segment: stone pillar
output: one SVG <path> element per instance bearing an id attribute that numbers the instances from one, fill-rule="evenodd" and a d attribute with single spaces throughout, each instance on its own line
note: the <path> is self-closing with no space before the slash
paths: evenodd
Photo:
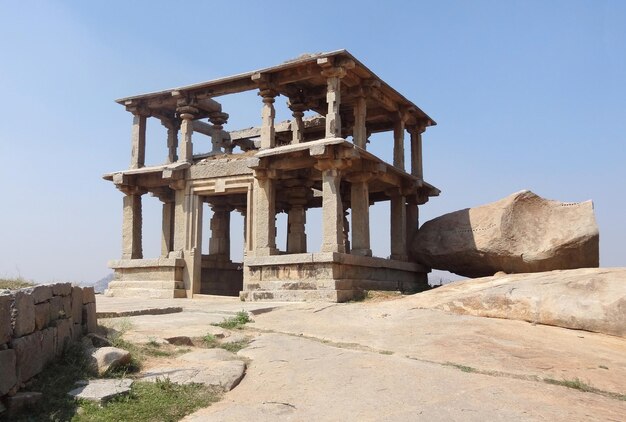
<path id="1" fill-rule="evenodd" d="M 131 159 L 130 168 L 135 169 L 144 167 L 145 163 L 146 132 L 147 114 L 143 111 L 136 109 L 133 112 L 133 121 L 131 135 Z"/>
<path id="2" fill-rule="evenodd" d="M 368 181 L 370 177 L 369 173 L 351 177 L 351 202 L 352 224 L 352 248 L 351 253 L 355 255 L 372 256 L 372 252 L 370 246 L 369 207 L 369 192 Z"/>
<path id="3" fill-rule="evenodd" d="M 292 139 L 292 144 L 298 144 L 304 142 L 304 123 L 303 121 L 304 111 L 306 108 L 304 104 L 297 102 L 292 102 L 290 101 L 288 105 L 292 111 L 293 119 L 291 123 Z"/>
<path id="4" fill-rule="evenodd" d="M 193 146 L 192 142 L 193 126 L 193 119 L 198 111 L 196 108 L 189 106 L 182 106 L 177 110 L 182 120 L 181 125 L 181 143 L 180 148 L 179 161 L 191 163 L 193 158 Z"/>
<path id="5" fill-rule="evenodd" d="M 174 225 L 174 218 L 175 208 L 173 192 L 168 188 L 158 188 L 153 191 L 153 196 L 158 197 L 161 202 L 163 202 L 162 211 L 162 225 L 161 248 L 161 256 L 168 257 L 169 252 L 173 251 Z"/>
<path id="6" fill-rule="evenodd" d="M 202 199 L 186 188 L 175 190 L 174 245 L 173 250 L 169 255 L 170 257 L 181 258 L 185 259 L 185 266 L 183 270 L 183 277 L 184 287 L 187 292 L 187 297 L 191 298 L 193 294 L 200 293 L 201 285 L 201 253 L 202 231 Z"/>
<path id="7" fill-rule="evenodd" d="M 410 132 L 411 152 L 411 174 L 423 180 L 423 173 L 422 150 L 422 134 L 425 130 L 424 126 L 411 128 Z"/>
<path id="8" fill-rule="evenodd" d="M 209 115 L 210 122 L 212 123 L 213 127 L 212 136 L 211 134 L 212 147 L 211 154 L 221 154 L 223 141 L 222 136 L 223 125 L 226 123 L 229 116 L 227 113 L 219 112 L 214 112 Z"/>
<path id="9" fill-rule="evenodd" d="M 294 253 L 306 253 L 307 249 L 307 239 L 305 230 L 306 216 L 306 211 L 303 205 L 292 205 L 288 212 L 288 223 L 287 246 L 287 253 L 293 254 Z"/>
<path id="10" fill-rule="evenodd" d="M 181 123 L 175 122 L 168 122 L 163 124 L 167 129 L 167 141 L 168 153 L 166 163 L 175 163 L 178 159 L 177 151 L 178 145 L 178 131 Z"/>
<path id="11" fill-rule="evenodd" d="M 406 212 L 406 240 L 408 246 L 410 244 L 418 230 L 419 224 L 419 211 L 417 203 L 415 196 L 407 197 Z M 410 248 L 407 246 L 407 255 L 409 251 L 410 253 Z"/>
<path id="12" fill-rule="evenodd" d="M 327 167 L 322 169 L 322 243 L 321 252 L 336 252 L 345 253 L 345 248 L 343 236 L 343 213 L 343 209 L 340 191 L 340 183 L 341 181 L 340 172 L 337 168 Z"/>
<path id="13" fill-rule="evenodd" d="M 331 67 L 322 71 L 322 76 L 327 77 L 327 103 L 328 107 L 326 117 L 326 138 L 330 138 L 341 137 L 341 126 L 340 108 L 341 100 L 340 79 L 345 76 L 346 72 L 344 68 L 340 67 Z"/>
<path id="14" fill-rule="evenodd" d="M 277 92 L 271 89 L 263 89 L 259 91 L 259 93 L 263 100 L 261 133 L 261 149 L 273 148 L 275 145 L 275 125 L 274 127 L 275 112 L 274 103 Z"/>
<path id="15" fill-rule="evenodd" d="M 406 239 L 407 233 L 406 224 L 407 220 L 406 215 L 405 197 L 400 193 L 399 189 L 395 189 L 391 194 L 391 210 L 390 214 L 391 232 L 391 259 L 405 261 L 408 259 L 407 254 L 407 244 Z"/>
<path id="16" fill-rule="evenodd" d="M 405 170 L 404 155 L 404 121 L 401 116 L 397 116 L 394 122 L 394 140 L 393 161 L 393 165 L 398 168 L 404 171 Z"/>
<path id="17" fill-rule="evenodd" d="M 128 188 L 122 190 L 125 194 L 123 201 L 122 245 L 122 259 L 143 259 L 142 248 L 142 208 L 141 195 L 144 193 L 138 189 Z"/>
<path id="18" fill-rule="evenodd" d="M 353 138 L 354 144 L 363 149 L 366 149 L 367 140 L 366 123 L 366 100 L 365 96 L 359 96 L 355 98 L 354 109 L 354 117 Z"/>
<path id="19" fill-rule="evenodd" d="M 274 182 L 264 170 L 255 170 L 254 189 L 254 195 L 255 205 L 254 210 L 255 214 L 253 223 L 254 225 L 254 256 L 264 256 L 275 255 L 279 252 L 276 247 L 276 228 L 275 187 Z"/>
<path id="20" fill-rule="evenodd" d="M 211 236 L 209 244 L 209 255 L 216 257 L 220 260 L 225 261 L 230 261 L 230 217 L 231 207 L 220 205 L 212 205 L 213 215 L 210 223 L 211 231 Z"/>

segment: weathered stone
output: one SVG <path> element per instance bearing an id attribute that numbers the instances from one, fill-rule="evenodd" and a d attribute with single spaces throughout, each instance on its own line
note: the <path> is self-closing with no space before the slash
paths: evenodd
<path id="1" fill-rule="evenodd" d="M 100 376 L 106 373 L 109 369 L 113 369 L 121 365 L 129 363 L 132 355 L 127 351 L 116 347 L 104 347 L 93 350 L 90 355 L 91 356 L 92 364 Z"/>
<path id="2" fill-rule="evenodd" d="M 411 297 L 412 306 L 438 309 L 453 313 L 489 317 L 524 320 L 529 322 L 597 332 L 617 336 L 626 337 L 626 268 L 585 268 L 580 269 L 523 274 L 503 275 L 455 282 Z"/>
<path id="3" fill-rule="evenodd" d="M 13 301 L 13 297 L 9 295 L 0 294 L 0 344 L 3 344 L 9 341 L 11 337 L 13 331 L 11 321 L 11 305 Z"/>
<path id="4" fill-rule="evenodd" d="M 6 398 L 5 401 L 9 416 L 13 415 L 17 413 L 26 408 L 28 408 L 36 404 L 42 397 L 42 393 L 38 392 L 19 392 L 14 395 Z"/>
<path id="5" fill-rule="evenodd" d="M 16 363 L 18 382 L 22 383 L 30 379 L 41 371 L 43 366 L 41 348 L 41 333 L 37 332 L 35 333 L 18 338 L 12 340 L 11 345 L 12 349 L 14 349 L 16 354 Z"/>
<path id="6" fill-rule="evenodd" d="M 75 324 L 82 324 L 82 319 L 83 297 L 83 293 L 81 287 L 74 286 L 72 289 L 71 299 L 72 301 L 72 316 Z"/>
<path id="7" fill-rule="evenodd" d="M 96 303 L 88 303 L 83 305 L 83 324 L 86 328 L 86 333 L 93 333 L 97 332 L 98 327 L 97 322 Z"/>
<path id="8" fill-rule="evenodd" d="M 44 328 L 49 324 L 50 320 L 50 302 L 43 302 L 35 305 L 35 329 L 40 330 Z"/>
<path id="9" fill-rule="evenodd" d="M 499 271 L 510 273 L 535 272 L 586 267 L 597 267 L 599 263 L 599 236 L 591 201 L 576 203 L 563 203 L 544 199 L 529 191 L 520 191 L 496 202 L 478 207 L 449 213 L 424 223 L 413 240 L 413 255 L 417 261 L 437 269 L 446 270 L 469 277 L 489 276 Z"/>
<path id="10" fill-rule="evenodd" d="M 96 379 L 98 380 L 81 381 L 77 382 L 78 387 L 67 394 L 77 399 L 87 400 L 95 402 L 101 405 L 105 404 L 112 399 L 121 395 L 129 393 L 133 380 L 127 379 Z"/>
<path id="11" fill-rule="evenodd" d="M 53 295 L 58 296 L 67 296 L 71 295 L 72 291 L 72 287 L 71 283 L 57 283 L 52 285 L 52 289 Z"/>
<path id="12" fill-rule="evenodd" d="M 33 297 L 35 304 L 43 303 L 51 299 L 52 295 L 52 286 L 48 285 L 40 285 L 30 289 Z"/>
<path id="13" fill-rule="evenodd" d="M 42 363 L 45 367 L 45 365 L 53 360 L 55 356 L 57 347 L 56 343 L 57 339 L 57 329 L 54 327 L 50 327 L 45 329 L 40 332 L 41 346 L 41 355 Z"/>
<path id="14" fill-rule="evenodd" d="M 23 291 L 17 291 L 14 295 L 14 299 L 12 312 L 13 320 L 13 335 L 16 337 L 20 337 L 32 333 L 35 328 L 35 310 L 33 296 Z"/>
<path id="15" fill-rule="evenodd" d="M 72 306 L 71 295 L 66 295 L 68 296 L 62 296 L 61 299 L 61 307 L 62 305 L 61 311 L 59 314 L 60 319 L 61 318 L 68 318 L 72 317 Z"/>
<path id="16" fill-rule="evenodd" d="M 85 337 L 89 338 L 95 347 L 107 347 L 112 345 L 110 341 L 107 338 L 94 333 L 88 333 Z"/>
<path id="17" fill-rule="evenodd" d="M 179 384 L 186 384 L 197 383 L 229 391 L 239 384 L 245 373 L 245 362 L 238 360 L 223 361 L 206 362 L 202 365 L 157 367 L 153 368 L 139 379 L 143 381 L 155 382 L 159 380 L 169 379 L 172 382 Z"/>
<path id="18" fill-rule="evenodd" d="M 50 309 L 49 307 L 50 313 L 49 320 L 54 321 L 60 318 L 65 318 L 63 310 L 63 306 L 62 302 L 63 300 L 61 296 L 53 296 L 50 300 Z"/>
<path id="19" fill-rule="evenodd" d="M 164 339 L 169 343 L 174 345 L 183 346 L 194 346 L 193 342 L 190 337 L 186 336 L 174 336 L 176 337 L 171 337 Z"/>
<path id="20" fill-rule="evenodd" d="M 15 350 L 10 349 L 0 351 L 0 397 L 6 394 L 14 387 L 17 382 L 16 365 L 16 359 Z"/>
<path id="21" fill-rule="evenodd" d="M 72 341 L 72 336 L 73 324 L 71 319 L 60 319 L 52 323 L 57 330 L 56 351 L 56 355 L 60 356 L 63 352 L 70 344 Z"/>
<path id="22" fill-rule="evenodd" d="M 84 287 L 82 288 L 83 300 L 83 304 L 91 303 L 95 303 L 96 302 L 95 295 L 95 291 L 93 286 L 89 286 L 91 287 Z"/>

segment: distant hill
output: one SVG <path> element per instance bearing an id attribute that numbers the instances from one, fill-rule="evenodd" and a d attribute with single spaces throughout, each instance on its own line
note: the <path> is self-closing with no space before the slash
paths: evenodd
<path id="1" fill-rule="evenodd" d="M 111 273 L 107 275 L 107 276 L 92 283 L 90 282 L 85 282 L 81 283 L 81 285 L 86 286 L 93 286 L 96 293 L 103 293 L 108 287 L 109 282 L 113 280 L 115 274 Z"/>

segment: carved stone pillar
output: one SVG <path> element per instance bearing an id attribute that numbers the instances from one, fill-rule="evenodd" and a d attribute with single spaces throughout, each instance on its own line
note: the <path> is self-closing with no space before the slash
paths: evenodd
<path id="1" fill-rule="evenodd" d="M 130 168 L 135 169 L 144 167 L 145 163 L 146 132 L 146 125 L 149 114 L 146 110 L 138 107 L 130 108 L 129 109 L 133 114 L 133 121 L 131 133 L 131 159 Z"/>
<path id="2" fill-rule="evenodd" d="M 363 149 L 366 149 L 367 138 L 366 121 L 366 99 L 364 95 L 356 97 L 354 105 L 354 117 L 353 138 L 354 144 Z"/>
<path id="3" fill-rule="evenodd" d="M 259 91 L 259 93 L 263 100 L 261 135 L 261 149 L 273 148 L 275 145 L 275 124 L 274 126 L 275 112 L 274 103 L 277 92 L 271 89 L 263 89 Z"/>
<path id="4" fill-rule="evenodd" d="M 369 192 L 368 181 L 372 175 L 369 174 L 352 175 L 349 180 L 351 183 L 351 202 L 352 224 L 352 245 L 351 254 L 366 256 L 372 256 L 370 244 L 369 209 Z"/>
<path id="5" fill-rule="evenodd" d="M 306 211 L 303 205 L 292 205 L 288 212 L 288 223 L 287 246 L 287 253 L 306 253 L 307 249 L 307 238 L 305 230 L 306 216 Z"/>
<path id="6" fill-rule="evenodd" d="M 407 256 L 409 253 L 411 248 L 409 246 L 414 237 L 418 230 L 419 224 L 419 211 L 417 201 L 415 195 L 411 196 L 412 197 L 407 197 L 406 212 L 406 228 Z"/>
<path id="7" fill-rule="evenodd" d="M 193 158 L 193 146 L 192 142 L 193 128 L 193 120 L 198 111 L 196 108 L 189 106 L 180 106 L 177 110 L 182 121 L 181 124 L 181 143 L 180 148 L 179 161 L 191 163 Z"/>
<path id="8" fill-rule="evenodd" d="M 292 139 L 292 144 L 296 144 L 304 142 L 304 121 L 303 123 L 304 110 L 306 110 L 306 106 L 302 103 L 290 100 L 288 104 L 289 107 L 292 111 L 293 119 L 291 123 Z"/>
<path id="9" fill-rule="evenodd" d="M 422 134 L 425 130 L 425 127 L 421 126 L 419 127 L 412 127 L 410 130 L 411 154 L 411 174 L 423 180 L 423 172 L 422 149 Z"/>
<path id="10" fill-rule="evenodd" d="M 346 72 L 344 68 L 340 67 L 329 67 L 322 71 L 322 76 L 327 77 L 327 103 L 328 107 L 326 117 L 326 138 L 330 138 L 341 137 L 341 127 L 342 129 L 340 111 L 341 97 L 340 82 L 341 78 L 345 76 Z"/>
<path id="11" fill-rule="evenodd" d="M 175 190 L 174 244 L 173 251 L 169 253 L 169 257 L 182 258 L 186 261 L 183 270 L 183 282 L 189 299 L 194 293 L 200 293 L 201 285 L 201 257 L 203 200 L 188 189 L 182 185 L 179 189 Z"/>
<path id="12" fill-rule="evenodd" d="M 223 125 L 226 123 L 229 116 L 227 113 L 220 112 L 210 113 L 209 117 L 210 121 L 213 125 L 213 129 L 211 137 L 212 143 L 212 147 L 211 154 L 221 154 L 222 152 L 223 141 L 222 136 Z"/>
<path id="13" fill-rule="evenodd" d="M 391 193 L 390 215 L 391 235 L 391 259 L 405 261 L 408 259 L 407 254 L 407 243 L 406 238 L 407 234 L 406 225 L 407 220 L 406 215 L 405 196 L 402 195 L 399 189 L 393 189 Z"/>
<path id="14" fill-rule="evenodd" d="M 403 117 L 399 115 L 395 117 L 394 126 L 394 138 L 393 161 L 393 165 L 401 170 L 405 170 L 404 155 L 404 122 Z"/>
<path id="15" fill-rule="evenodd" d="M 163 203 L 162 208 L 162 225 L 161 248 L 161 257 L 167 257 L 172 250 L 173 252 L 174 225 L 175 205 L 173 191 L 168 188 L 161 188 L 153 191 L 153 196 L 156 196 Z"/>
<path id="16" fill-rule="evenodd" d="M 142 246 L 142 207 L 141 196 L 145 192 L 135 187 L 120 187 L 120 190 L 125 193 L 123 200 L 122 244 L 122 259 L 143 259 Z"/>
<path id="17" fill-rule="evenodd" d="M 175 163 L 178 159 L 177 151 L 178 145 L 178 131 L 180 127 L 180 122 L 174 120 L 168 121 L 162 120 L 161 123 L 166 127 L 167 131 L 167 141 L 168 153 L 166 163 Z"/>
<path id="18" fill-rule="evenodd" d="M 345 253 L 345 246 L 343 236 L 344 230 L 343 226 L 344 216 L 344 211 L 342 203 L 340 191 L 341 173 L 339 169 L 331 167 L 327 165 L 322 165 L 322 243 L 321 252 L 336 252 Z"/>
<path id="19" fill-rule="evenodd" d="M 274 255 L 278 253 L 276 246 L 276 229 L 275 182 L 269 176 L 268 171 L 264 170 L 256 170 L 255 173 L 253 193 L 255 205 L 254 210 L 255 213 L 253 222 L 254 226 L 254 256 L 265 256 Z"/>
<path id="20" fill-rule="evenodd" d="M 220 205 L 212 205 L 213 214 L 210 225 L 211 229 L 211 236 L 209 244 L 209 255 L 213 256 L 222 261 L 230 261 L 230 217 L 231 207 Z"/>

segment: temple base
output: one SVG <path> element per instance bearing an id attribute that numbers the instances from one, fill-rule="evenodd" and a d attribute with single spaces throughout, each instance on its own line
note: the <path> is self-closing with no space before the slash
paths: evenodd
<path id="1" fill-rule="evenodd" d="M 342 302 L 362 298 L 365 290 L 382 290 L 412 293 L 428 289 L 427 276 L 429 269 L 419 264 L 378 258 L 339 253 L 306 253 L 265 257 L 251 257 L 244 260 L 244 278 L 243 289 L 240 293 L 240 298 L 245 301 L 323 301 Z"/>

